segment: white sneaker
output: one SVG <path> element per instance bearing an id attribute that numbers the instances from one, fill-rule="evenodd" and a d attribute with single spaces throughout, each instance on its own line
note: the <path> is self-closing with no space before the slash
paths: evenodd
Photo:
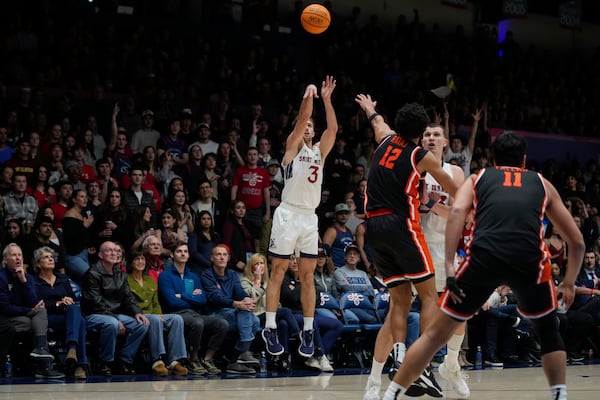
<path id="1" fill-rule="evenodd" d="M 470 395 L 470 391 L 465 379 L 468 379 L 468 375 L 463 373 L 460 368 L 456 369 L 449 369 L 446 365 L 446 360 L 447 356 L 445 356 L 444 362 L 439 365 L 438 371 L 443 378 L 449 383 L 458 396 L 458 398 L 468 398 Z"/>
<path id="2" fill-rule="evenodd" d="M 312 368 L 316 369 L 321 370 L 321 365 L 319 359 L 318 359 L 314 357 L 310 357 L 305 360 L 304 364 L 309 367 Z"/>
<path id="3" fill-rule="evenodd" d="M 364 400 L 379 400 L 381 399 L 380 394 L 381 385 L 381 381 L 376 381 L 369 378 L 365 389 L 365 393 L 363 399 Z"/>
<path id="4" fill-rule="evenodd" d="M 334 370 L 328 359 L 326 355 L 322 355 L 319 359 L 320 369 L 323 372 L 334 372 Z"/>

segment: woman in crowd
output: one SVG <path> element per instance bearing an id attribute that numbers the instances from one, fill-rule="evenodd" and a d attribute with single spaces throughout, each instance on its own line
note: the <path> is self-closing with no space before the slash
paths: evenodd
<path id="1" fill-rule="evenodd" d="M 121 192 L 115 188 L 109 192 L 105 205 L 104 210 L 95 224 L 97 233 L 96 241 L 98 248 L 104 241 L 109 241 L 118 242 L 123 244 L 130 243 L 130 238 L 128 234 L 127 219 L 127 210 L 122 198 Z"/>
<path id="2" fill-rule="evenodd" d="M 213 153 L 208 153 L 203 156 L 202 163 L 203 167 L 203 171 L 206 177 L 211 183 L 213 190 L 213 196 L 217 199 L 221 198 L 221 195 L 224 191 L 220 184 L 225 177 L 221 174 L 228 171 L 222 171 L 217 169 L 217 156 Z M 230 185 L 226 187 L 230 192 Z"/>
<path id="3" fill-rule="evenodd" d="M 56 194 L 54 188 L 50 187 L 48 180 L 50 175 L 47 165 L 40 165 L 35 171 L 30 185 L 27 189 L 26 192 L 37 200 L 39 208 L 52 204 L 56 201 Z"/>
<path id="4" fill-rule="evenodd" d="M 161 219 L 162 225 L 161 232 L 161 236 L 162 244 L 163 248 L 169 251 L 173 251 L 175 246 L 178 241 L 183 241 L 187 242 L 187 238 L 185 234 L 178 224 L 177 219 L 177 215 L 175 211 L 171 209 L 167 209 L 162 212 Z"/>
<path id="5" fill-rule="evenodd" d="M 76 282 L 81 283 L 83 277 L 90 265 L 88 259 L 88 250 L 90 246 L 89 238 L 90 234 L 90 228 L 94 221 L 94 215 L 84 215 L 83 211 L 87 205 L 87 195 L 84 190 L 79 189 L 74 191 L 70 202 L 70 206 L 65 213 L 62 223 L 63 233 L 63 237 L 65 245 L 65 263 L 67 275 Z"/>
<path id="6" fill-rule="evenodd" d="M 171 373 L 178 376 L 187 375 L 188 371 L 179 361 L 185 359 L 187 355 L 185 344 L 183 318 L 177 314 L 163 314 L 158 298 L 157 283 L 145 273 L 146 269 L 146 260 L 142 252 L 136 251 L 132 255 L 127 267 L 129 286 L 137 304 L 150 322 L 147 338 L 152 360 L 152 370 L 154 375 L 161 376 L 167 376 Z M 169 344 L 165 346 L 165 338 Z M 167 366 L 162 358 L 166 358 Z"/>
<path id="7" fill-rule="evenodd" d="M 162 233 L 158 226 L 152 223 L 152 213 L 150 207 L 142 205 L 136 207 L 133 215 L 133 219 L 130 223 L 131 230 L 130 233 L 130 237 L 133 241 L 130 247 L 131 252 L 140 248 L 145 238 L 152 235 L 153 235 L 160 239 Z"/>
<path id="8" fill-rule="evenodd" d="M 3 237 L 2 244 L 2 250 L 8 243 L 15 243 L 22 247 L 26 236 L 23 231 L 23 227 L 24 221 L 19 218 L 12 218 L 6 222 L 6 231 Z M 25 260 L 26 264 L 29 260 Z"/>
<path id="9" fill-rule="evenodd" d="M 222 233 L 223 242 L 229 246 L 231 250 L 230 259 L 230 267 L 241 275 L 245 267 L 247 258 L 255 251 L 254 246 L 254 239 L 244 220 L 246 213 L 246 207 L 243 201 L 239 200 L 234 200 L 231 204 L 228 217 L 224 223 Z"/>
<path id="10" fill-rule="evenodd" d="M 146 146 L 143 150 L 143 160 L 144 164 L 148 167 L 148 175 L 150 175 L 151 179 L 155 181 L 157 175 L 160 169 L 159 161 L 157 156 L 157 152 L 154 146 Z M 149 177 L 145 178 L 148 179 Z"/>
<path id="11" fill-rule="evenodd" d="M 55 272 L 55 252 L 50 248 L 45 246 L 35 250 L 32 263 L 37 274 L 36 279 L 36 288 L 39 298 L 43 300 L 48 316 L 48 327 L 57 332 L 66 334 L 66 343 L 68 347 L 65 360 L 69 374 L 73 375 L 77 379 L 87 379 L 88 361 L 86 351 L 86 322 L 76 301 L 76 297 L 67 276 Z"/>
<path id="12" fill-rule="evenodd" d="M 85 164 L 92 166 L 94 166 L 96 161 L 96 156 L 94 152 L 95 148 L 94 147 L 94 134 L 92 130 L 86 129 L 81 136 L 79 140 L 82 145 L 83 149 L 83 159 Z"/>
<path id="13" fill-rule="evenodd" d="M 261 324 L 264 328 L 266 316 L 266 288 L 268 283 L 269 277 L 266 259 L 262 254 L 255 253 L 248 259 L 241 282 L 243 288 L 256 303 L 254 315 L 258 316 Z M 284 353 L 280 356 L 276 356 L 272 359 L 275 368 L 285 372 L 289 370 L 290 353 L 289 352 L 289 338 L 297 335 L 301 332 L 296 319 L 288 307 L 278 307 L 276 314 L 278 329 L 279 341 L 284 348 Z"/>
<path id="14" fill-rule="evenodd" d="M 169 193 L 170 194 L 164 206 L 171 209 L 176 213 L 178 225 L 186 235 L 194 231 L 194 222 L 191 211 L 186 192 L 182 190 L 176 189 Z"/>
<path id="15" fill-rule="evenodd" d="M 195 231 L 188 236 L 188 245 L 190 256 L 190 267 L 193 272 L 199 275 L 205 270 L 211 268 L 211 254 L 213 249 L 220 241 L 219 236 L 215 230 L 212 214 L 208 210 L 203 210 L 198 214 L 197 221 L 197 226 Z"/>

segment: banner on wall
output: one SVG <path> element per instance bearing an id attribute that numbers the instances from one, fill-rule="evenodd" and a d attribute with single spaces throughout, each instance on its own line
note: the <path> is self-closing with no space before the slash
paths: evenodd
<path id="1" fill-rule="evenodd" d="M 503 0 L 502 7 L 502 11 L 504 16 L 511 18 L 527 19 L 528 9 L 528 0 Z"/>
<path id="2" fill-rule="evenodd" d="M 582 9 L 580 0 L 568 0 L 560 3 L 558 12 L 559 18 L 559 25 L 563 28 L 573 30 L 582 30 Z"/>
<path id="3" fill-rule="evenodd" d="M 468 8 L 467 0 L 440 0 L 441 4 L 448 6 L 459 8 Z"/>

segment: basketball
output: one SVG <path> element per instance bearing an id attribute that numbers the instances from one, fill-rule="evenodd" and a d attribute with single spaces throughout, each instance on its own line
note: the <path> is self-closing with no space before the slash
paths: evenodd
<path id="1" fill-rule="evenodd" d="M 312 34 L 319 34 L 325 31 L 329 27 L 331 19 L 330 14 L 326 7 L 318 4 L 311 4 L 304 8 L 301 15 L 301 23 L 304 29 L 308 32 Z"/>

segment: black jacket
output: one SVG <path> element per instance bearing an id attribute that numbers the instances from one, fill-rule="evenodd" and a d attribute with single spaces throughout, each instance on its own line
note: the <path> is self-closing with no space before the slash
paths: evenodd
<path id="1" fill-rule="evenodd" d="M 122 314 L 132 316 L 142 313 L 133 296 L 128 285 L 127 276 L 118 266 L 113 268 L 112 274 L 107 273 L 99 261 L 91 266 L 89 270 L 85 273 L 81 303 L 82 311 L 86 314 L 100 314 L 116 316 L 118 314 Z"/>

